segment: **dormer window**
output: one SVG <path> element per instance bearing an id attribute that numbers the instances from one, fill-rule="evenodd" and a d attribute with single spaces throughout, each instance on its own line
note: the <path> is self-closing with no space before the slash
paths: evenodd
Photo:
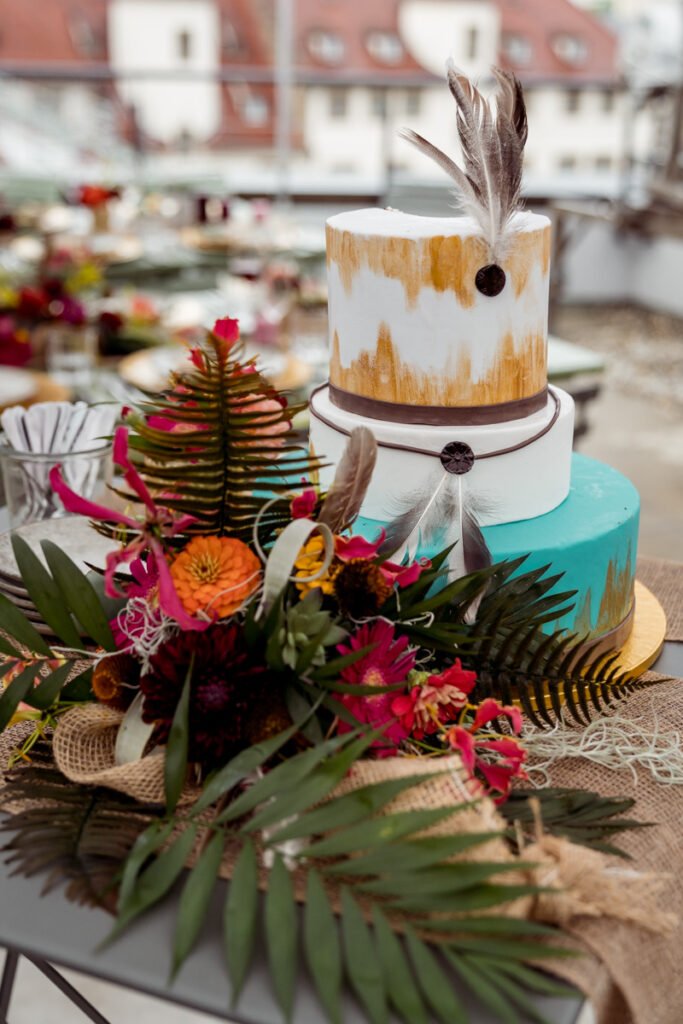
<path id="1" fill-rule="evenodd" d="M 229 55 L 240 53 L 242 48 L 240 38 L 234 25 L 230 20 L 224 19 L 222 25 L 222 46 L 224 54 Z"/>
<path id="2" fill-rule="evenodd" d="M 531 63 L 533 52 L 533 47 L 531 41 L 524 35 L 517 33 L 504 33 L 502 37 L 502 50 L 505 57 L 510 63 L 516 66 L 525 66 Z"/>
<path id="3" fill-rule="evenodd" d="M 403 45 L 399 37 L 394 32 L 376 30 L 368 33 L 366 40 L 366 47 L 371 57 L 378 62 L 389 65 L 400 63 L 404 55 Z"/>
<path id="4" fill-rule="evenodd" d="M 92 25 L 83 11 L 78 9 L 70 13 L 68 21 L 68 28 L 72 43 L 74 47 L 80 54 L 90 57 L 95 56 L 99 51 L 98 41 Z"/>
<path id="5" fill-rule="evenodd" d="M 589 52 L 587 43 L 581 36 L 568 33 L 560 33 L 552 37 L 551 46 L 556 56 L 563 62 L 568 65 L 575 67 L 583 66 L 587 61 Z"/>
<path id="6" fill-rule="evenodd" d="M 342 62 L 345 54 L 345 47 L 343 39 L 336 33 L 326 30 L 314 30 L 309 33 L 307 41 L 308 48 L 313 57 L 324 63 L 336 65 Z"/>

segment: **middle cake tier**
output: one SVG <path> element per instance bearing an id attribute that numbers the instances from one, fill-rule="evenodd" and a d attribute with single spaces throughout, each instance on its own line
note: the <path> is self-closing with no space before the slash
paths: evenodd
<path id="1" fill-rule="evenodd" d="M 504 422 L 465 426 L 441 426 L 399 423 L 358 415 L 339 408 L 332 400 L 328 385 L 313 393 L 310 404 L 311 423 L 310 434 L 312 448 L 322 461 L 331 465 L 321 473 L 321 485 L 329 485 L 350 433 L 357 427 L 369 427 L 378 442 L 377 464 L 363 506 L 362 515 L 371 520 L 387 523 L 404 514 L 420 497 L 434 492 L 445 474 L 442 454 L 452 444 L 466 445 L 475 458 L 467 477 L 467 488 L 480 526 L 489 526 L 534 518 L 555 509 L 568 496 L 570 484 L 574 413 L 574 402 L 570 395 L 556 387 L 549 388 L 543 408 L 523 418 Z"/>

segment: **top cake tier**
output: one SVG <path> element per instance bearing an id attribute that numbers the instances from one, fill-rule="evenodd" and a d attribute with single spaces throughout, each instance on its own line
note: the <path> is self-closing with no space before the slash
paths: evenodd
<path id="1" fill-rule="evenodd" d="M 476 223 L 468 217 L 432 218 L 379 209 L 366 209 L 334 215 L 327 223 L 331 400 L 340 408 L 379 419 L 430 424 L 499 422 L 525 416 L 545 406 L 547 382 L 547 321 L 550 251 L 550 221 L 545 217 L 525 212 L 513 215 L 505 255 L 498 266 L 491 267 L 486 244 Z"/>

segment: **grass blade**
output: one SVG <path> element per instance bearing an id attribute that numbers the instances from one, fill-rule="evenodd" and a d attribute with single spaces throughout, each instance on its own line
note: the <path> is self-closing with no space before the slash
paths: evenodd
<path id="1" fill-rule="evenodd" d="M 41 561 L 22 537 L 15 533 L 11 539 L 12 547 L 22 580 L 31 599 L 45 621 L 65 645 L 76 649 L 83 649 L 84 643 L 72 619 L 59 588 Z"/>
<path id="2" fill-rule="evenodd" d="M 406 1024 L 427 1024 L 428 1019 L 426 1009 L 400 941 L 376 903 L 373 907 L 373 923 L 379 959 L 387 985 L 389 999 Z"/>
<path id="3" fill-rule="evenodd" d="M 278 855 L 270 872 L 268 889 L 265 901 L 265 923 L 268 957 L 275 994 L 286 1021 L 291 1021 L 293 1008 L 297 971 L 297 944 L 298 934 L 296 908 L 291 878 L 282 858 Z"/>
<path id="4" fill-rule="evenodd" d="M 224 847 L 224 833 L 219 830 L 213 834 L 190 873 L 185 884 L 180 898 L 173 943 L 173 963 L 171 976 L 173 979 L 195 944 L 204 923 L 220 866 Z"/>
<path id="5" fill-rule="evenodd" d="M 307 883 L 307 894 L 304 915 L 303 933 L 305 958 L 318 995 L 332 1024 L 341 1024 L 341 987 L 343 966 L 338 924 L 319 874 L 313 869 L 308 872 Z"/>
<path id="6" fill-rule="evenodd" d="M 235 864 L 226 900 L 224 915 L 224 941 L 232 990 L 232 1007 L 236 1006 L 252 960 L 256 934 L 259 889 L 258 884 L 258 867 L 254 845 L 248 838 L 244 844 Z"/>
<path id="7" fill-rule="evenodd" d="M 189 704 L 191 683 L 194 664 L 194 653 L 189 664 L 181 695 L 175 711 L 166 748 L 164 768 L 164 781 L 167 812 L 171 815 L 176 807 L 184 786 L 187 775 L 189 736 Z"/>
<path id="8" fill-rule="evenodd" d="M 386 1024 L 388 1018 L 387 995 L 382 972 L 370 930 L 359 907 L 347 888 L 341 888 L 341 923 L 346 971 L 350 984 L 367 1013 L 372 1024 Z"/>
<path id="9" fill-rule="evenodd" d="M 108 620 L 100 603 L 98 596 L 91 583 L 64 551 L 51 541 L 45 540 L 40 543 L 50 570 L 67 606 L 90 637 L 108 651 L 115 651 L 116 647 Z"/>

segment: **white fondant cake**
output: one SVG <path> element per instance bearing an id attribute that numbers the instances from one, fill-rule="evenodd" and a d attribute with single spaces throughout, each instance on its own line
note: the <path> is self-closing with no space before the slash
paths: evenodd
<path id="1" fill-rule="evenodd" d="M 527 555 L 533 568 L 553 567 L 577 594 L 574 610 L 565 608 L 560 624 L 607 646 L 623 643 L 631 627 L 639 503 L 636 490 L 620 474 L 591 460 L 572 458 L 574 404 L 568 393 L 547 386 L 547 322 L 551 227 L 547 218 L 518 210 L 526 119 L 520 84 L 507 72 L 495 71 L 499 86 L 496 114 L 480 114 L 488 104 L 462 75 L 450 68 L 448 85 L 457 102 L 464 170 L 414 132 L 406 136 L 452 176 L 471 217 L 428 218 L 373 208 L 333 216 L 327 223 L 330 379 L 311 399 L 311 446 L 329 467 L 321 472 L 321 485 L 328 486 L 350 433 L 361 425 L 373 431 L 378 447 L 376 468 L 356 526 L 369 537 L 389 526 L 387 541 L 395 558 L 433 555 L 449 546 L 448 576 L 468 571 L 467 550 L 482 558 L 476 521 L 495 561 Z"/>
<path id="2" fill-rule="evenodd" d="M 330 383 L 337 389 L 336 403 L 350 409 L 349 394 L 380 402 L 454 410 L 453 423 L 460 408 L 529 402 L 542 409 L 547 375 L 547 319 L 550 247 L 550 223 L 546 217 L 520 212 L 511 218 L 506 256 L 498 262 L 505 274 L 505 287 L 495 296 L 481 293 L 475 284 L 477 273 L 490 262 L 487 246 L 475 222 L 468 217 L 430 218 L 376 208 L 339 214 L 327 222 L 327 242 L 330 352 Z M 522 404 L 512 409 L 513 415 L 525 415 L 530 406 Z M 405 410 L 394 410 L 393 419 L 405 421 Z M 495 419 L 510 419 L 503 408 Z"/>
<path id="3" fill-rule="evenodd" d="M 478 272 L 487 262 L 487 247 L 471 218 L 434 218 L 370 209 L 335 215 L 328 222 L 330 385 L 318 391 L 311 400 L 311 443 L 332 464 L 340 457 L 349 433 L 358 425 L 370 426 L 379 444 L 377 466 L 363 509 L 363 516 L 382 522 L 401 514 L 413 496 L 432 488 L 444 472 L 438 456 L 450 441 L 464 442 L 474 451 L 475 461 L 466 485 L 481 526 L 540 516 L 558 506 L 569 493 L 574 411 L 573 399 L 563 391 L 547 392 L 547 319 L 550 222 L 544 217 L 524 212 L 514 215 L 502 267 L 506 280 L 499 295 L 482 294 L 474 284 Z"/>

